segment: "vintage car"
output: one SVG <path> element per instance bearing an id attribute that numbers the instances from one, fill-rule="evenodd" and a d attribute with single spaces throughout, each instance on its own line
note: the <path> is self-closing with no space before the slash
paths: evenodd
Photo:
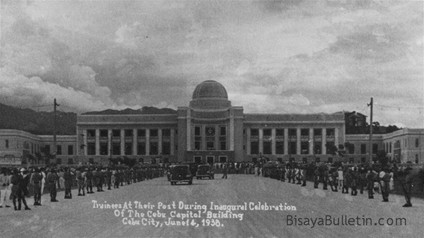
<path id="1" fill-rule="evenodd" d="M 190 170 L 190 166 L 185 164 L 174 165 L 173 167 L 170 171 L 170 179 L 171 185 L 174 185 L 180 182 L 186 182 L 190 185 L 192 184 L 193 176 Z"/>
<path id="2" fill-rule="evenodd" d="M 197 169 L 196 176 L 197 179 L 201 179 L 205 178 L 205 177 L 210 179 L 214 179 L 214 172 L 213 167 L 212 167 L 208 164 L 201 164 L 203 165 L 198 165 Z"/>

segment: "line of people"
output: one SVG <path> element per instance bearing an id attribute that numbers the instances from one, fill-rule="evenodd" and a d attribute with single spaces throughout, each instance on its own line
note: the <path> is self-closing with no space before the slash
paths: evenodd
<path id="1" fill-rule="evenodd" d="M 383 202 L 388 202 L 390 191 L 394 189 L 395 175 L 400 182 L 404 193 L 406 202 L 403 206 L 408 207 L 412 206 L 410 193 L 411 195 L 412 184 L 411 179 L 407 179 L 410 168 L 404 167 L 398 170 L 394 168 L 373 166 L 358 165 L 333 167 L 331 165 L 323 163 L 315 165 L 312 167 L 306 164 L 289 163 L 289 164 L 278 167 L 278 172 L 277 179 L 302 186 L 306 186 L 307 180 L 312 178 L 313 184 L 316 189 L 322 184 L 322 190 L 328 190 L 329 188 L 334 192 L 338 192 L 340 189 L 343 194 L 350 194 L 356 197 L 358 193 L 363 194 L 366 190 L 369 199 L 374 199 L 375 192 L 379 191 L 382 196 Z"/>
<path id="2" fill-rule="evenodd" d="M 34 206 L 41 206 L 41 198 L 45 187 L 48 188 L 51 202 L 58 202 L 57 197 L 57 193 L 58 189 L 64 188 L 65 192 L 64 199 L 72 199 L 72 187 L 78 187 L 78 196 L 94 193 L 93 187 L 97 188 L 97 192 L 104 192 L 103 188 L 110 190 L 113 188 L 117 189 L 125 184 L 130 185 L 130 184 L 157 177 L 164 175 L 161 169 L 139 168 L 115 168 L 89 167 L 71 168 L 67 167 L 62 169 L 48 168 L 33 168 L 29 171 L 25 168 L 2 168 L 0 175 L 0 183 L 1 187 L 0 194 L 0 208 L 10 208 L 9 201 L 12 199 L 14 210 L 21 210 L 23 203 L 25 211 L 30 209 L 25 198 L 30 196 L 30 189 L 33 193 L 34 199 Z"/>

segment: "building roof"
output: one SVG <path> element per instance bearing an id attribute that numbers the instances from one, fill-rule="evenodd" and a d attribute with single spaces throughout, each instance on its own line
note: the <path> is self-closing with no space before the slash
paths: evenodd
<path id="1" fill-rule="evenodd" d="M 344 122 L 344 114 L 342 113 L 337 113 L 329 114 L 322 113 L 318 114 L 245 114 L 245 121 L 249 122 L 250 121 L 282 121 L 287 122 L 294 121 L 298 122 L 303 121 L 313 121 Z"/>
<path id="2" fill-rule="evenodd" d="M 197 85 L 193 93 L 192 99 L 195 100 L 195 99 L 214 98 L 228 99 L 228 95 L 226 90 L 224 86 L 218 82 L 217 82 L 213 80 L 207 80 Z"/>

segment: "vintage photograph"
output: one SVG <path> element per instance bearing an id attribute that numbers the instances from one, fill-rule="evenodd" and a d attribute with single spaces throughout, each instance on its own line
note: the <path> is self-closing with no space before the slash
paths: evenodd
<path id="1" fill-rule="evenodd" d="M 0 0 L 0 237 L 108 237 L 175 238 L 222 237 L 234 238 L 309 237 L 424 237 L 424 1 L 420 0 Z"/>

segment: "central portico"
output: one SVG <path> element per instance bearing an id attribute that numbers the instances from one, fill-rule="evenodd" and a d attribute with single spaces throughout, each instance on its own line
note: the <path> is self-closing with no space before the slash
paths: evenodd
<path id="1" fill-rule="evenodd" d="M 192 99 L 188 107 L 178 107 L 178 127 L 181 132 L 178 135 L 178 146 L 179 150 L 178 157 L 184 161 L 191 162 L 213 163 L 214 162 L 239 161 L 243 159 L 243 107 L 233 107 L 228 99 L 228 95 L 224 86 L 217 82 L 212 80 L 208 80 L 203 82 L 197 86 L 193 93 Z"/>

